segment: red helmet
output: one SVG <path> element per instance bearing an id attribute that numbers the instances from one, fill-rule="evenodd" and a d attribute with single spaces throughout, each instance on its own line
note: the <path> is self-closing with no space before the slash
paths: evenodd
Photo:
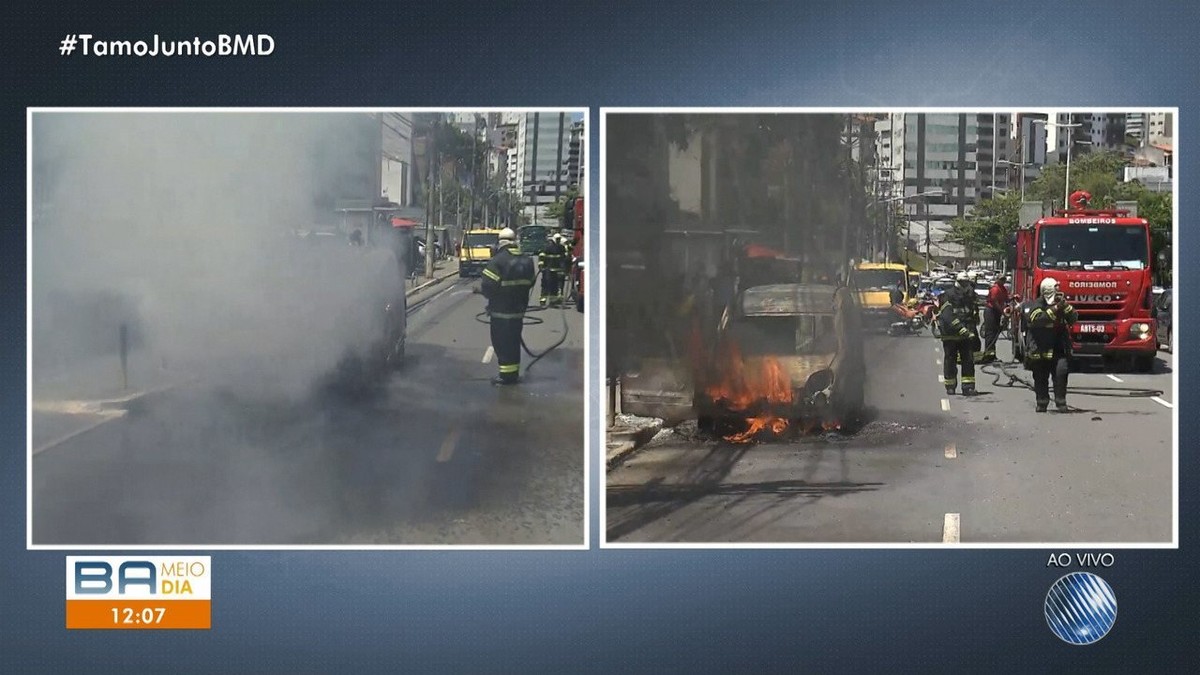
<path id="1" fill-rule="evenodd" d="M 1070 194 L 1069 201 L 1071 206 L 1077 209 L 1085 209 L 1092 199 L 1092 195 L 1088 192 L 1083 190 L 1078 190 Z"/>

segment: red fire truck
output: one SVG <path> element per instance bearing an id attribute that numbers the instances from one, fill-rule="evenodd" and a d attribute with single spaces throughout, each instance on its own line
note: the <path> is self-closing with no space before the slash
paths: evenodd
<path id="1" fill-rule="evenodd" d="M 1136 217 L 1136 209 L 1088 209 L 1091 194 L 1077 190 L 1069 199 L 1071 208 L 1054 212 L 1018 229 L 1011 241 L 1010 260 L 1013 271 L 1013 296 L 1022 301 L 1036 297 L 1041 281 L 1047 277 L 1056 279 L 1067 300 L 1078 310 L 1079 319 L 1071 330 L 1074 353 L 1080 357 L 1117 357 L 1131 360 L 1137 370 L 1147 372 L 1153 368 L 1156 352 L 1156 323 L 1151 316 L 1152 294 L 1150 229 L 1147 220 Z M 1018 312 L 1012 312 L 1013 357 L 1023 358 Z"/>
<path id="2" fill-rule="evenodd" d="M 584 251 L 585 247 L 584 218 L 584 201 L 583 197 L 577 197 L 567 210 L 571 215 L 574 234 L 574 245 L 570 254 L 573 262 L 572 269 L 575 303 L 577 311 L 582 312 L 584 307 Z"/>

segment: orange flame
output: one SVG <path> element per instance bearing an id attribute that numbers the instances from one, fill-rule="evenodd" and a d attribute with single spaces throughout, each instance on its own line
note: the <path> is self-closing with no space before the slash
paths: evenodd
<path id="1" fill-rule="evenodd" d="M 716 380 L 706 388 L 706 394 L 714 401 L 735 412 L 745 411 L 758 404 L 790 404 L 794 401 L 790 377 L 786 369 L 778 359 L 769 356 L 749 359 L 743 358 L 737 345 L 731 341 L 726 341 L 720 348 L 715 366 Z M 725 440 L 736 443 L 747 443 L 766 430 L 778 436 L 789 428 L 789 419 L 768 414 L 746 418 L 747 430 L 726 436 Z"/>

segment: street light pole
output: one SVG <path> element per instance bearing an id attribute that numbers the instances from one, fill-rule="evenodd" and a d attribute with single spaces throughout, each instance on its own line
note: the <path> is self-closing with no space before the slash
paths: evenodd
<path id="1" fill-rule="evenodd" d="M 996 179 L 996 166 L 998 162 L 998 135 L 997 131 L 998 123 L 998 114 L 994 112 L 993 117 L 992 135 L 993 137 L 993 149 L 991 167 L 991 182 L 992 190 L 995 191 Z"/>
<path id="2" fill-rule="evenodd" d="M 1020 170 L 1020 181 L 1021 185 L 1020 189 L 1021 197 L 1021 202 L 1023 203 L 1025 199 L 1025 168 L 1034 164 L 1025 162 L 1017 163 L 1006 160 L 1002 160 L 999 162 L 1011 167 L 1018 167 Z"/>
<path id="3" fill-rule="evenodd" d="M 923 199 L 928 196 L 936 196 L 945 194 L 944 190 L 938 189 L 934 190 L 910 195 L 904 195 L 887 199 L 875 201 L 878 203 L 889 205 L 887 213 L 890 215 L 890 204 L 893 202 L 902 202 L 914 198 L 919 197 Z M 911 228 L 912 220 L 906 218 L 906 239 L 903 248 L 907 261 L 908 244 L 911 240 Z M 928 270 L 929 254 L 929 226 L 928 209 L 926 203 L 926 270 Z"/>
<path id="4" fill-rule="evenodd" d="M 925 270 L 927 271 L 930 266 L 930 223 L 928 203 L 926 199 L 923 196 L 921 203 L 925 212 Z"/>
<path id="5" fill-rule="evenodd" d="M 1067 152 L 1064 185 L 1064 199 L 1063 208 L 1066 209 L 1069 196 L 1069 183 L 1071 152 L 1071 148 L 1074 143 L 1073 133 L 1068 133 L 1067 143 Z M 1064 123 L 1050 122 L 1046 120 L 1036 119 L 1032 123 L 1044 125 L 1051 125 L 1060 129 L 1074 129 L 1083 125 L 1080 123 Z"/>

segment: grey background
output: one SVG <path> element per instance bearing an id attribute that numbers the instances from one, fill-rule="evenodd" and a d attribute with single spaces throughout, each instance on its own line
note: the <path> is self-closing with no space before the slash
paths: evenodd
<path id="1" fill-rule="evenodd" d="M 1041 613 L 1045 591 L 1063 571 L 1044 567 L 1049 551 L 848 551 L 324 552 L 213 552 L 213 630 L 205 632 L 69 632 L 64 629 L 63 552 L 25 551 L 25 105 L 592 106 L 590 173 L 593 197 L 599 194 L 598 107 L 607 105 L 982 106 L 1180 106 L 1179 127 L 1186 140 L 1196 120 L 1195 4 L 1185 2 L 1144 4 L 1095 0 L 1068 12 L 1063 3 L 865 2 L 758 3 L 660 2 L 631 3 L 379 3 L 354 9 L 257 2 L 234 13 L 167 5 L 9 8 L 5 65 L 11 82 L 4 106 L 3 192 L 10 223 L 0 230 L 0 374 L 4 376 L 0 494 L 5 515 L 0 540 L 0 670 L 62 672 L 115 667 L 160 671 L 454 671 L 658 672 L 908 670 L 925 672 L 1042 671 L 1066 667 L 1181 673 L 1196 655 L 1196 459 L 1186 440 L 1181 451 L 1180 550 L 1117 551 L 1116 567 L 1100 572 L 1116 592 L 1120 616 L 1111 634 L 1093 647 L 1069 647 L 1049 633 Z M 264 59 L 91 59 L 57 54 L 63 34 L 83 32 L 114 39 L 264 32 L 274 35 L 277 51 Z M 1195 210 L 1194 157 L 1185 151 L 1180 162 L 1180 258 L 1186 262 Z M 1193 438 L 1198 423 L 1188 414 L 1193 363 L 1179 362 L 1181 438 Z M 600 398 L 590 395 L 594 459 L 600 444 Z M 1190 306 L 1193 264 L 1180 269 L 1183 307 Z M 589 312 L 592 354 L 598 356 L 599 315 Z M 592 544 L 598 542 L 598 509 L 591 507 Z M 599 471 L 592 471 L 592 504 L 599 498 Z M 594 253 L 600 241 L 594 226 L 587 242 Z M 591 380 L 599 384 L 598 360 L 593 357 Z M 598 221 L 598 200 L 591 199 L 592 224 Z"/>

